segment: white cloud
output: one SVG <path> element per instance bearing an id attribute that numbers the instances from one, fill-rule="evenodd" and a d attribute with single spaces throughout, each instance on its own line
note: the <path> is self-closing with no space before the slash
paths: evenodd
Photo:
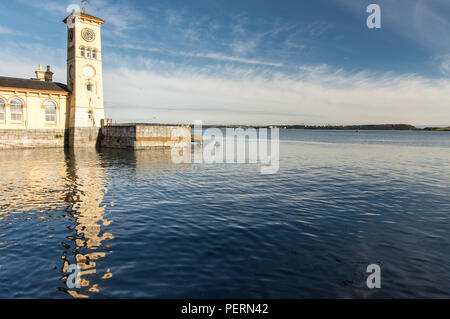
<path id="1" fill-rule="evenodd" d="M 152 121 L 189 123 L 196 119 L 201 119 L 209 123 L 276 124 L 288 124 L 309 123 L 313 124 L 406 123 L 417 125 L 449 125 L 450 110 L 448 106 L 449 80 L 433 80 L 414 75 L 371 74 L 364 72 L 353 74 L 347 74 L 342 70 L 330 70 L 321 66 L 305 68 L 298 74 L 293 75 L 267 70 L 263 72 L 252 69 L 225 67 L 219 74 L 199 69 L 179 67 L 176 71 L 163 74 L 157 71 L 132 69 L 124 67 L 105 70 L 105 86 L 106 102 L 110 107 L 106 114 L 120 121 Z"/>
<path id="2" fill-rule="evenodd" d="M 267 66 L 280 67 L 284 65 L 281 63 L 268 62 L 254 59 L 248 59 L 240 57 L 232 56 L 228 56 L 216 53 L 196 53 L 194 54 L 189 54 L 191 55 L 210 59 L 226 61 L 234 62 L 238 62 L 247 64 L 251 64 Z"/>
<path id="3" fill-rule="evenodd" d="M 114 2 L 103 0 L 93 0 L 88 2 L 87 11 L 90 14 L 100 16 L 108 22 L 106 25 L 106 32 L 110 27 L 114 35 L 119 36 L 124 36 L 126 31 L 133 29 L 138 25 L 145 22 L 145 17 L 141 12 L 125 1 Z M 55 13 L 60 16 L 64 16 L 68 15 L 67 10 L 68 6 L 79 3 L 77 1 L 69 0 L 58 1 L 54 0 L 40 1 L 32 1 L 18 0 L 27 5 L 33 6 L 33 7 Z"/>
<path id="4" fill-rule="evenodd" d="M 35 77 L 34 71 L 37 70 L 38 63 L 44 65 L 42 66 L 50 65 L 54 74 L 54 81 L 59 82 L 66 83 L 66 70 L 65 59 L 66 50 L 51 48 L 45 45 L 33 44 L 19 41 L 19 42 L 10 41 L 4 43 L 4 49 L 0 51 L 0 68 L 1 72 L 0 76 L 4 76 L 24 78 L 30 78 Z"/>
<path id="5" fill-rule="evenodd" d="M 169 25 L 176 26 L 180 25 L 183 21 L 183 20 L 182 16 L 178 13 L 173 11 L 168 11 L 167 14 L 167 22 Z"/>
<path id="6" fill-rule="evenodd" d="M 249 39 L 251 40 L 241 41 L 233 41 L 230 45 L 234 53 L 234 54 L 239 55 L 244 55 L 244 56 L 255 52 L 258 45 L 258 39 Z"/>
<path id="7" fill-rule="evenodd" d="M 196 67 L 143 59 L 133 59 L 127 56 L 108 54 L 110 62 L 104 67 L 104 88 L 106 115 L 118 121 L 142 121 L 174 123 L 189 123 L 200 118 L 208 123 L 285 124 L 300 124 L 408 123 L 415 125 L 449 125 L 450 111 L 448 104 L 448 95 L 450 91 L 450 79 L 429 79 L 415 75 L 374 74 L 367 72 L 349 74 L 342 70 L 334 70 L 327 65 L 309 66 L 298 66 L 299 73 L 287 74 L 270 68 L 238 67 L 230 65 Z M 51 64 L 57 81 L 65 83 L 64 50 L 49 51 L 44 45 L 28 47 L 18 44 L 7 46 L 16 50 L 0 52 L 0 68 L 2 75 L 29 78 L 33 76 L 38 63 Z M 32 52 L 31 56 L 18 58 L 18 51 Z M 48 52 L 54 52 L 49 57 Z"/>
<path id="8" fill-rule="evenodd" d="M 246 31 L 245 27 L 241 24 L 236 24 L 232 26 L 232 29 L 233 33 L 240 34 L 244 34 Z"/>
<path id="9" fill-rule="evenodd" d="M 23 35 L 23 33 L 16 30 L 11 29 L 0 25 L 0 34 L 7 35 Z"/>
<path id="10" fill-rule="evenodd" d="M 244 57 L 238 54 L 228 55 L 221 53 L 204 51 L 200 48 L 193 52 L 177 51 L 143 45 L 120 44 L 119 47 L 181 56 L 204 58 L 202 66 L 197 67 L 179 63 L 148 59 L 135 54 L 128 56 L 106 51 L 104 56 L 107 61 L 104 70 L 106 113 L 118 121 L 150 121 L 192 123 L 197 118 L 210 123 L 285 124 L 307 123 L 312 124 L 404 123 L 416 125 L 449 125 L 450 113 L 448 102 L 450 79 L 431 79 L 411 74 L 398 75 L 389 73 L 380 74 L 367 72 L 350 74 L 343 70 L 336 70 L 325 64 L 292 66 L 291 73 L 282 73 L 284 64 Z M 0 53 L 0 69 L 3 76 L 31 77 L 38 64 L 52 64 L 56 81 L 65 82 L 65 50 L 18 42 L 8 43 Z M 107 4 L 104 0 L 96 0 L 96 10 L 104 9 L 112 21 L 120 14 L 117 6 L 106 8 Z M 450 74 L 450 58 L 445 55 L 438 62 L 442 74 Z M 115 27 L 119 33 L 133 27 L 132 22 L 123 24 L 117 22 Z M 50 0 L 48 10 L 64 10 L 64 6 Z M 248 48 L 236 52 L 250 52 L 252 44 Z M 209 63 L 206 59 L 218 61 L 223 63 Z"/>
<path id="11" fill-rule="evenodd" d="M 440 60 L 440 62 L 439 67 L 442 74 L 446 75 L 450 75 L 450 55 L 446 55 L 448 56 L 445 56 L 438 60 Z"/>
<path id="12" fill-rule="evenodd" d="M 195 57 L 220 61 L 236 62 L 246 64 L 259 65 L 263 66 L 282 67 L 284 64 L 254 59 L 250 59 L 237 56 L 228 56 L 220 53 L 212 52 L 193 52 L 177 51 L 154 47 L 145 45 L 126 44 L 115 44 L 105 43 L 104 46 L 117 48 L 124 49 L 129 49 L 142 51 L 153 52 L 158 52 L 176 56 Z"/>

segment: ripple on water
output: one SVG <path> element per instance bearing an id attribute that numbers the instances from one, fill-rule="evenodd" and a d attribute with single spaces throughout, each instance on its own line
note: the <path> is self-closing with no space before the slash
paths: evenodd
<path id="1" fill-rule="evenodd" d="M 280 172 L 274 175 L 261 175 L 257 165 L 227 165 L 173 164 L 169 152 L 28 150 L 0 152 L 0 195 L 0 297 L 60 297 L 64 298 L 105 297 L 236 297 L 248 298 L 355 297 L 447 297 L 450 284 L 450 266 L 446 261 L 450 251 L 450 242 L 448 238 L 450 179 L 448 135 L 406 135 L 401 132 L 365 132 L 357 137 L 345 132 L 282 132 L 280 148 Z M 382 270 L 382 290 L 372 291 L 365 287 L 366 266 L 378 262 Z M 77 264 L 83 271 L 81 289 L 68 289 L 66 283 L 70 264 Z"/>

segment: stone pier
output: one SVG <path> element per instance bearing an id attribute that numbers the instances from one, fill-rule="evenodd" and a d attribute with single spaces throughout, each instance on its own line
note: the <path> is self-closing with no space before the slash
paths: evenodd
<path id="1" fill-rule="evenodd" d="M 191 133 L 191 128 L 188 126 L 172 126 L 137 124 L 115 124 L 113 125 L 104 125 L 100 128 L 93 127 L 89 128 L 78 127 L 65 130 L 52 129 L 44 130 L 23 129 L 23 130 L 0 129 L 0 149 L 49 148 L 62 148 L 66 147 L 75 148 L 93 148 L 98 147 L 132 149 L 138 150 L 147 149 L 156 149 L 181 148 L 190 146 L 192 138 Z"/>
<path id="2" fill-rule="evenodd" d="M 160 149 L 178 147 L 180 148 L 190 146 L 191 140 L 191 128 L 188 126 L 170 126 L 141 124 L 114 124 L 101 127 L 101 134 L 99 138 L 101 146 L 109 148 L 119 148 L 140 150 L 145 149 Z"/>

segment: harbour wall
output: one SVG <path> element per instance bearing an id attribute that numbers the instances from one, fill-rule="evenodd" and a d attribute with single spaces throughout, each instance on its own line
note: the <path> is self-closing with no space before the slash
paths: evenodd
<path id="1" fill-rule="evenodd" d="M 190 146 L 191 140 L 191 128 L 188 126 L 166 126 L 137 124 L 113 124 L 115 125 L 102 126 L 100 140 L 101 147 L 113 148 L 136 149 L 134 150 L 151 149 L 160 149 L 177 147 L 180 148 Z"/>
<path id="2" fill-rule="evenodd" d="M 59 148 L 67 145 L 68 139 L 68 131 L 64 129 L 14 129 L 16 130 L 8 129 L 0 129 L 0 150 L 11 149 L 38 148 Z"/>
<path id="3" fill-rule="evenodd" d="M 75 127 L 69 129 L 68 143 L 67 146 L 71 148 L 94 148 L 100 146 L 100 142 L 101 130 L 99 127 Z"/>
<path id="4" fill-rule="evenodd" d="M 100 128 L 83 128 L 57 129 L 44 129 L 40 130 L 24 129 L 0 129 L 0 150 L 9 149 L 44 148 L 61 148 L 65 147 L 76 148 L 82 147 L 87 148 L 103 147 L 141 150 L 144 149 L 164 149 L 176 147 L 185 147 L 190 146 L 191 140 L 191 129 L 187 126 L 165 126 L 138 124 L 115 124 L 106 126 L 104 125 Z"/>

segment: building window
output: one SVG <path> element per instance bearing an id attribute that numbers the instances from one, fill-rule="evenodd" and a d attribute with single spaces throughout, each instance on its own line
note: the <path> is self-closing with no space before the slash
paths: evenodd
<path id="1" fill-rule="evenodd" d="M 80 55 L 83 57 L 85 57 L 85 48 L 83 47 L 81 47 L 80 51 Z"/>
<path id="2" fill-rule="evenodd" d="M 45 111 L 45 121 L 49 123 L 56 123 L 56 103 L 52 101 L 47 101 L 44 103 Z"/>
<path id="3" fill-rule="evenodd" d="M 93 114 L 92 110 L 89 110 L 88 113 L 88 119 L 91 120 L 93 119 Z"/>
<path id="4" fill-rule="evenodd" d="M 6 118 L 5 111 L 5 102 L 4 100 L 0 98 L 0 122 L 5 122 Z"/>
<path id="5" fill-rule="evenodd" d="M 87 48 L 86 53 L 86 58 L 91 58 L 91 49 L 89 48 Z"/>
<path id="6" fill-rule="evenodd" d="M 21 100 L 16 98 L 13 98 L 10 103 L 11 121 L 16 122 L 23 122 L 23 104 Z"/>
<path id="7" fill-rule="evenodd" d="M 87 84 L 86 89 L 87 87 L 87 91 L 91 92 L 93 87 L 92 84 L 88 83 L 90 84 Z"/>
<path id="8" fill-rule="evenodd" d="M 92 57 L 93 59 L 97 59 L 97 51 L 98 50 L 94 49 L 92 51 Z"/>

